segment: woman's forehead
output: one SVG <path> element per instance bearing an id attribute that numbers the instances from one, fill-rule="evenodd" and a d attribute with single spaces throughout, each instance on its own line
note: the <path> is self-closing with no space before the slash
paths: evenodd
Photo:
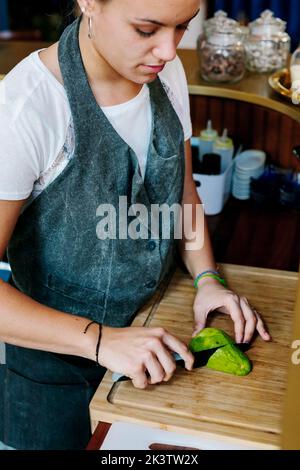
<path id="1" fill-rule="evenodd" d="M 201 1 L 199 0 L 108 0 L 104 0 L 105 5 L 121 10 L 126 13 L 127 16 L 142 19 L 144 18 L 151 19 L 167 24 L 187 21 L 197 14 L 200 7 Z M 103 3 L 103 0 L 99 1 Z"/>

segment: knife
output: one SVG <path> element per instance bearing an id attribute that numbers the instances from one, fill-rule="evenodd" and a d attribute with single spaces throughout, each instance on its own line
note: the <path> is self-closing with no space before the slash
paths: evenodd
<path id="1" fill-rule="evenodd" d="M 199 368 L 205 366 L 212 355 L 219 349 L 227 345 L 217 347 L 205 350 L 198 352 L 193 353 L 195 359 L 194 360 L 193 369 Z M 112 378 L 113 382 L 121 382 L 131 380 L 130 378 L 122 374 L 118 373 L 113 373 Z M 234 345 L 239 348 L 242 352 L 246 352 L 251 348 L 250 343 L 238 343 L 240 344 L 235 343 Z M 184 360 L 178 353 L 174 352 L 172 354 L 177 364 L 183 367 L 185 366 Z"/>

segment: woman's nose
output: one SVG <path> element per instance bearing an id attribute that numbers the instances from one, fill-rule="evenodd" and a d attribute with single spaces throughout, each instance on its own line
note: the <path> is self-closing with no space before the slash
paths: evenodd
<path id="1" fill-rule="evenodd" d="M 176 40 L 174 32 L 170 32 L 161 37 L 160 40 L 159 44 L 157 44 L 153 50 L 153 53 L 156 58 L 164 62 L 167 62 L 173 60 L 176 56 L 177 43 Z"/>

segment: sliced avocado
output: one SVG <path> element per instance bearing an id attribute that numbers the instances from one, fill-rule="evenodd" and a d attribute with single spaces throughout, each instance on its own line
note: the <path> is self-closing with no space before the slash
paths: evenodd
<path id="1" fill-rule="evenodd" d="M 214 328 L 204 328 L 190 341 L 189 345 L 189 349 L 193 352 L 197 352 L 205 350 L 223 346 L 229 344 L 233 344 L 234 342 L 233 340 L 227 333 L 220 329 Z"/>
<path id="2" fill-rule="evenodd" d="M 209 359 L 206 365 L 208 368 L 227 373 L 239 376 L 244 376 L 249 374 L 252 368 L 251 363 L 247 356 L 237 347 L 233 344 L 229 344 L 219 348 Z"/>

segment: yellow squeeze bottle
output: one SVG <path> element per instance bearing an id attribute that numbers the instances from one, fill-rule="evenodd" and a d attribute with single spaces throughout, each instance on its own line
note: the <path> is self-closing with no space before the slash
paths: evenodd
<path id="1" fill-rule="evenodd" d="M 218 136 L 218 132 L 214 129 L 212 127 L 212 122 L 210 119 L 207 124 L 207 128 L 202 130 L 200 134 L 199 141 L 199 152 L 200 160 L 202 160 L 203 155 L 208 153 L 212 153 L 213 149 L 213 145 Z"/>

